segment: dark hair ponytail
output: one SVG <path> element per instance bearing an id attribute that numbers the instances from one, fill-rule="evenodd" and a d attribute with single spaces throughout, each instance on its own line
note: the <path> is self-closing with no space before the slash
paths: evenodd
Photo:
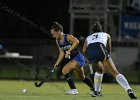
<path id="1" fill-rule="evenodd" d="M 51 30 L 54 29 L 54 31 L 63 31 L 63 29 L 62 25 L 57 22 L 54 22 L 52 26 L 51 25 Z"/>
<path id="2" fill-rule="evenodd" d="M 96 23 L 92 25 L 92 29 L 93 33 L 98 32 L 102 32 L 103 31 L 102 27 L 99 22 L 94 22 Z"/>

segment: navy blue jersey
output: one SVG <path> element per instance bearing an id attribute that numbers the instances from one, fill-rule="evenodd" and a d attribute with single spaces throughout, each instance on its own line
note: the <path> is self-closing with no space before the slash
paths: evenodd
<path id="1" fill-rule="evenodd" d="M 74 60 L 78 62 L 81 67 L 85 65 L 85 59 L 83 55 L 82 55 L 78 49 L 79 48 L 75 48 L 75 49 L 71 51 L 69 62 L 70 60 Z M 66 54 L 67 51 L 71 48 L 72 44 L 71 42 L 67 41 L 67 36 L 65 33 L 64 38 L 63 44 L 62 42 L 61 44 L 59 40 L 58 43 L 58 44 L 60 47 L 64 52 Z M 67 63 L 68 63 L 68 62 L 67 61 Z"/>
<path id="2" fill-rule="evenodd" d="M 67 34 L 64 34 L 64 40 L 62 44 L 61 44 L 59 40 L 58 43 L 58 44 L 60 47 L 64 52 L 66 54 L 67 51 L 71 48 L 72 44 L 71 42 L 67 41 Z M 76 47 L 75 49 L 71 51 L 71 53 L 70 57 L 72 58 L 76 56 L 79 52 L 79 51 Z"/>

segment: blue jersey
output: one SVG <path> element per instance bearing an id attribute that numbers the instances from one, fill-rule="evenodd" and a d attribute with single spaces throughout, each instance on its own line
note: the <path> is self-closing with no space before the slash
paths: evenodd
<path id="1" fill-rule="evenodd" d="M 70 60 L 75 60 L 81 65 L 79 66 L 84 66 L 85 65 L 85 61 L 84 57 L 80 52 L 77 47 L 76 49 L 75 47 L 75 49 L 71 51 Z M 71 48 L 72 44 L 72 43 L 67 40 L 67 34 L 64 34 L 64 39 L 63 43 L 59 43 L 61 42 L 58 40 L 58 44 L 60 47 L 64 52 L 66 54 L 67 51 Z"/>

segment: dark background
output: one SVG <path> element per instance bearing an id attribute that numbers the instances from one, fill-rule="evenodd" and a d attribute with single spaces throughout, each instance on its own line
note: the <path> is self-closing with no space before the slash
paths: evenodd
<path id="1" fill-rule="evenodd" d="M 62 25 L 65 33 L 69 33 L 69 11 L 68 13 L 69 7 L 69 0 L 0 0 L 1 7 L 5 6 L 14 10 L 14 14 L 17 13 L 20 15 L 20 18 L 10 13 L 6 10 L 0 8 L 0 44 L 2 44 L 3 48 L 7 52 L 17 52 L 21 54 L 19 55 L 29 55 L 33 56 L 33 59 L 25 59 L 27 60 L 21 59 L 15 59 L 9 60 L 9 58 L 7 59 L 1 59 L 0 62 L 0 78 L 7 79 L 17 79 L 21 78 L 32 79 L 37 79 L 39 76 L 43 77 L 47 72 L 45 71 L 49 71 L 51 65 L 51 69 L 54 64 L 56 60 L 58 54 L 58 50 L 56 45 L 50 35 L 50 28 L 52 24 L 56 21 Z M 29 22 L 28 22 L 22 19 L 24 18 L 28 19 Z M 45 32 L 40 29 L 40 27 L 45 29 Z M 41 75 L 44 71 L 44 74 L 41 76 L 40 73 Z M 33 26 L 37 24 L 37 27 Z"/>
<path id="2" fill-rule="evenodd" d="M 69 5 L 69 0 L 42 0 L 38 2 L 38 0 L 1 0 L 0 2 L 5 5 L 12 9 L 16 12 L 18 12 L 21 16 L 25 17 L 29 20 L 38 25 L 46 29 L 48 34 L 49 32 L 49 28 L 51 27 L 52 23 L 56 21 L 60 23 L 64 28 L 64 32 L 69 33 L 69 11 L 68 13 Z M 33 28 L 30 24 L 25 22 L 22 20 L 21 20 L 1 9 L 0 10 L 0 38 L 24 38 L 28 39 L 33 38 L 48 38 L 48 36 L 49 35 L 45 34 L 37 28 Z"/>

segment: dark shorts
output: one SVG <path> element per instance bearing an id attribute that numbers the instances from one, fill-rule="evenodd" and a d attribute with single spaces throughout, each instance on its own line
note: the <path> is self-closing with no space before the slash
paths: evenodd
<path id="1" fill-rule="evenodd" d="M 110 56 L 104 44 L 97 42 L 98 43 L 93 43 L 88 45 L 86 53 L 87 53 L 87 56 L 90 63 L 102 61 L 108 60 L 106 59 L 110 58 Z"/>

